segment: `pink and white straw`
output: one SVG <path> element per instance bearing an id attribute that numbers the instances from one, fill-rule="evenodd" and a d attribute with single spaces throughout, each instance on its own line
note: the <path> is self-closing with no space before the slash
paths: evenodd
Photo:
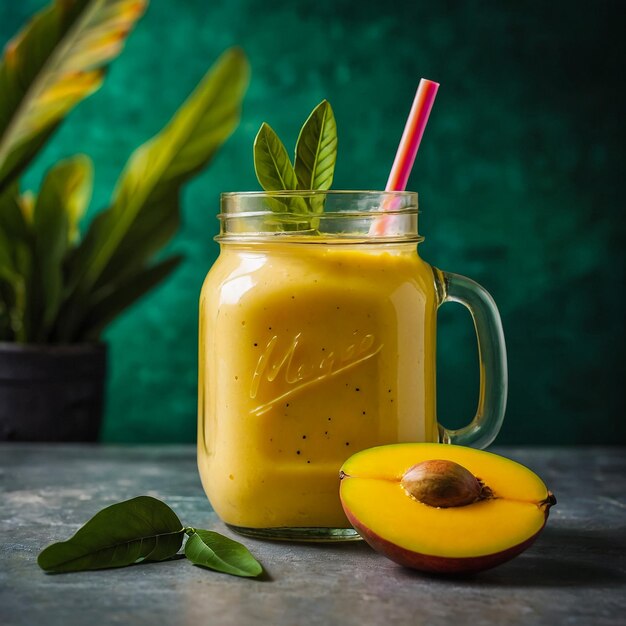
<path id="1" fill-rule="evenodd" d="M 404 191 L 406 187 L 429 116 L 440 84 L 426 79 L 421 79 L 402 136 L 386 186 L 386 191 Z M 372 225 L 370 233 L 384 235 L 389 231 L 390 216 L 384 216 L 377 219 Z"/>

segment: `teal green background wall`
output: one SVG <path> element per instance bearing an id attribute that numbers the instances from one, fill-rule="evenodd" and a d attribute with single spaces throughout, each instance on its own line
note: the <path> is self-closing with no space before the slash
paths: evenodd
<path id="1" fill-rule="evenodd" d="M 84 151 L 97 163 L 93 209 L 104 206 L 129 152 L 161 127 L 223 48 L 236 44 L 246 49 L 253 70 L 241 126 L 210 167 L 184 194 L 184 224 L 170 248 L 186 255 L 186 263 L 168 280 L 110 327 L 111 363 L 107 412 L 103 435 L 105 441 L 181 442 L 195 440 L 197 296 L 204 276 L 219 251 L 215 242 L 219 191 L 257 189 L 251 159 L 252 141 L 261 121 L 268 121 L 284 139 L 295 140 L 300 123 L 324 96 L 335 108 L 339 131 L 339 157 L 334 188 L 383 188 L 419 76 L 438 80 L 441 87 L 409 187 L 420 192 L 423 258 L 442 268 L 469 275 L 489 289 L 500 306 L 508 344 L 510 371 L 510 402 L 499 443 L 626 443 L 624 411 L 624 200 L 624 55 L 622 2 L 502 2 L 494 0 L 447 2 L 358 2 L 354 0 L 228 0 L 155 0 L 112 69 L 103 89 L 76 109 L 27 176 L 26 182 L 36 188 L 44 171 L 56 158 Z M 469 316 L 451 305 L 442 311 L 439 338 L 439 413 L 445 425 L 460 425 L 472 414 L 476 398 L 476 351 Z M 30 13 L 44 5 L 40 0 L 0 3 L 0 41 L 6 41 Z"/>

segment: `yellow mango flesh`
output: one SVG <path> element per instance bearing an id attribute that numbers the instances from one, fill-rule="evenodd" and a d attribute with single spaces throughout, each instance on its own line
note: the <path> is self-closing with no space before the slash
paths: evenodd
<path id="1" fill-rule="evenodd" d="M 522 465 L 494 454 L 458 446 L 435 444 L 398 444 L 368 449 L 353 455 L 343 466 L 344 477 L 341 482 L 341 498 L 345 509 L 365 527 L 397 546 L 419 554 L 455 558 L 474 557 L 493 554 L 520 544 L 539 532 L 545 523 L 545 508 L 541 503 L 548 495 L 548 490 L 539 477 Z M 399 483 L 403 474 L 414 465 L 428 459 L 446 459 L 463 465 L 493 491 L 494 498 L 464 506 L 441 509 L 432 507 L 417 501 L 409 496 Z"/>

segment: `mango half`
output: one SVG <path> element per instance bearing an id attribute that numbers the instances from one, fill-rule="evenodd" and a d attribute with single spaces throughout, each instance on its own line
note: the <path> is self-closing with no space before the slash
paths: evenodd
<path id="1" fill-rule="evenodd" d="M 359 533 L 373 548 L 401 565 L 427 572 L 458 574 L 481 571 L 498 565 L 515 557 L 531 545 L 545 525 L 550 506 L 557 502 L 539 477 L 523 465 L 493 453 L 447 444 L 411 444 L 407 443 L 382 446 L 361 451 L 349 458 L 341 468 L 340 499 L 349 521 Z M 434 506 L 419 500 L 420 494 L 439 490 L 442 497 L 454 490 L 455 472 L 451 472 L 447 482 L 436 474 L 446 474 L 445 467 L 459 467 L 460 477 L 464 467 L 476 479 L 478 487 L 473 495 L 467 498 L 468 486 L 460 483 L 461 497 L 453 496 L 450 505 Z M 416 476 L 419 481 L 424 475 L 427 482 L 418 484 L 422 489 L 413 490 Z"/>

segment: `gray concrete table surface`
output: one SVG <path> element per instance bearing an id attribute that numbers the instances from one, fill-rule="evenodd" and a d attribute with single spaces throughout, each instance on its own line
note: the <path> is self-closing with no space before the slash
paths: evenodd
<path id="1" fill-rule="evenodd" d="M 1 626 L 144 625 L 268 625 L 273 626 L 392 625 L 485 624 L 607 625 L 626 624 L 626 448 L 498 448 L 494 449 L 534 469 L 558 497 L 558 505 L 552 509 L 547 527 L 531 549 L 502 567 L 464 578 L 443 578 L 421 574 L 401 567 L 379 555 L 362 542 L 343 544 L 304 544 L 267 542 L 237 537 L 251 549 L 267 570 L 262 580 L 241 579 L 198 568 L 183 560 L 146 564 L 119 569 L 56 575 L 44 574 L 35 563 L 38 552 L 49 543 L 67 538 L 103 506 L 145 493 L 166 501 L 178 514 L 184 525 L 213 529 L 234 537 L 214 515 L 201 487 L 192 446 L 143 447 L 28 444 L 0 444 L 0 622 Z"/>

